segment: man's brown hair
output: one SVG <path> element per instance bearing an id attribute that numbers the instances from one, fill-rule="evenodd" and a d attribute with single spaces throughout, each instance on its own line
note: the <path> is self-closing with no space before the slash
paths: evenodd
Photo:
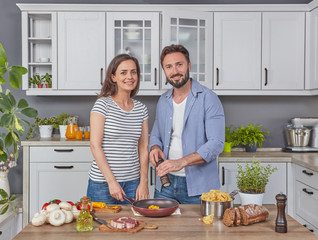
<path id="1" fill-rule="evenodd" d="M 188 63 L 190 62 L 189 53 L 187 49 L 182 45 L 177 45 L 173 44 L 169 46 L 167 46 L 162 50 L 161 55 L 161 64 L 163 68 L 163 61 L 166 55 L 170 54 L 171 53 L 178 52 L 182 53 L 185 57 Z"/>

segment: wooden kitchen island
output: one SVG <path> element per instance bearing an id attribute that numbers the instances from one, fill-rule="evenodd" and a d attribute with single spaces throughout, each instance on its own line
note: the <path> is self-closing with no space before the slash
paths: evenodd
<path id="1" fill-rule="evenodd" d="M 127 240 L 130 239 L 147 240 L 164 239 L 204 239 L 223 240 L 227 239 L 231 240 L 240 239 L 248 240 L 261 239 L 266 239 L 270 240 L 277 239 L 318 239 L 316 236 L 292 218 L 287 215 L 288 227 L 288 233 L 276 233 L 275 229 L 276 209 L 276 205 L 265 205 L 270 211 L 270 215 L 267 221 L 247 226 L 227 227 L 218 219 L 214 219 L 213 225 L 207 225 L 200 221 L 202 218 L 200 211 L 200 205 L 180 205 L 181 215 L 177 215 L 159 218 L 135 217 L 139 220 L 144 221 L 148 224 L 154 224 L 158 226 L 158 229 L 152 230 L 144 229 L 137 233 L 117 232 L 103 232 L 98 230 L 99 224 L 94 222 L 94 229 L 90 232 L 77 232 L 75 222 L 58 227 L 54 227 L 50 225 L 44 225 L 39 227 L 35 227 L 29 224 L 13 239 L 33 240 L 42 239 L 48 240 L 55 239 L 53 240 L 86 239 L 84 240 L 92 239 L 96 240 L 101 239 Z M 95 215 L 101 218 L 107 220 L 120 216 L 134 216 L 129 205 L 124 205 L 121 212 L 113 214 L 100 213 Z"/>

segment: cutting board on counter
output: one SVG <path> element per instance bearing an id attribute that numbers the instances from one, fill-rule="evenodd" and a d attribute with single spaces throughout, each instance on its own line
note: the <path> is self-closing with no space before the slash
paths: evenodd
<path id="1" fill-rule="evenodd" d="M 155 229 L 159 228 L 155 225 L 149 225 L 145 222 L 143 221 L 139 221 L 139 225 L 137 227 L 130 229 L 123 229 L 117 228 L 111 229 L 109 228 L 105 225 L 104 224 L 100 225 L 99 229 L 100 231 L 115 232 L 129 232 L 133 233 L 141 231 L 143 229 Z M 110 220 L 106 221 L 110 224 Z"/>
<path id="2" fill-rule="evenodd" d="M 117 213 L 121 211 L 121 206 L 116 206 L 117 208 L 113 208 L 111 207 L 116 207 L 114 206 L 110 206 L 107 208 L 93 208 L 94 212 L 97 213 Z"/>

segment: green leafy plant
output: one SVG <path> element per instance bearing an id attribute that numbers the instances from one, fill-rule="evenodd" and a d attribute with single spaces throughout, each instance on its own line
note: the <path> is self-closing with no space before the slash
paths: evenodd
<path id="1" fill-rule="evenodd" d="M 267 131 L 262 131 L 259 129 L 263 126 L 261 125 L 254 127 L 255 126 L 251 123 L 245 128 L 241 123 L 240 127 L 235 130 L 236 131 L 235 133 L 237 137 L 237 141 L 238 145 L 240 143 L 243 145 L 247 145 L 251 146 L 252 144 L 257 143 L 259 147 L 262 147 L 263 141 L 265 141 L 266 140 L 264 136 L 264 134 L 268 134 L 269 136 L 269 132 Z"/>
<path id="2" fill-rule="evenodd" d="M 232 130 L 233 125 L 228 126 L 230 127 L 226 126 L 225 127 L 225 142 L 233 143 L 231 144 L 232 148 L 233 146 L 237 146 L 239 143 L 238 139 L 237 132 L 236 130 Z"/>
<path id="3" fill-rule="evenodd" d="M 36 117 L 35 120 L 31 126 L 30 124 L 30 128 L 29 131 L 27 135 L 27 139 L 33 138 L 35 133 L 38 136 L 40 136 L 39 133 L 36 128 L 37 127 L 41 125 L 53 125 L 53 129 L 54 128 L 58 129 L 59 128 L 57 124 L 57 118 L 54 116 L 50 116 L 52 117 L 45 117 L 41 119 L 41 118 Z"/>
<path id="4" fill-rule="evenodd" d="M 19 89 L 22 82 L 21 75 L 28 73 L 27 69 L 21 66 L 9 66 L 6 53 L 1 43 L 0 44 L 0 110 L 2 113 L 0 120 L 0 170 L 5 172 L 8 168 L 16 166 L 21 138 L 25 132 L 25 125 L 32 125 L 22 117 L 36 118 L 39 112 L 35 109 L 30 107 L 28 103 L 24 98 L 17 101 L 9 89 L 5 89 L 5 94 L 1 86 L 7 83 L 4 76 L 8 71 L 9 79 L 9 84 L 14 88 Z"/>
<path id="5" fill-rule="evenodd" d="M 31 77 L 29 77 L 29 86 L 30 88 L 32 84 L 36 85 L 44 83 L 43 82 L 43 76 L 41 76 L 37 73 L 35 74 Z"/>
<path id="6" fill-rule="evenodd" d="M 56 123 L 54 124 L 54 128 L 58 129 L 59 127 L 59 125 L 66 125 L 66 121 L 69 117 L 73 116 L 67 113 L 62 113 L 56 116 Z"/>
<path id="7" fill-rule="evenodd" d="M 0 189 L 0 195 L 2 199 L 0 201 L 0 205 L 2 205 L 2 206 L 0 210 L 0 215 L 2 215 L 7 212 L 8 209 L 11 204 L 11 206 L 15 215 L 17 215 L 15 204 L 13 202 L 16 198 L 15 194 L 14 196 L 13 194 L 10 198 L 7 193 L 4 189 Z"/>
<path id="8" fill-rule="evenodd" d="M 246 193 L 263 193 L 265 192 L 265 188 L 269 180 L 270 175 L 275 171 L 278 169 L 276 167 L 272 168 L 270 164 L 269 164 L 265 166 L 261 166 L 259 160 L 252 159 L 252 160 L 251 164 L 246 163 L 244 170 L 242 165 L 238 164 L 238 172 L 236 176 L 237 182 L 237 186 L 241 192 Z"/>
<path id="9" fill-rule="evenodd" d="M 49 88 L 52 88 L 52 75 L 47 73 L 43 76 L 43 82 L 48 84 Z"/>

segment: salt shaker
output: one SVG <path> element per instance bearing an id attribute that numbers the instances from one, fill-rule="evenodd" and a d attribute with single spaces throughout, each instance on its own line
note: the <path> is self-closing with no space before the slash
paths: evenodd
<path id="1" fill-rule="evenodd" d="M 171 184 L 170 179 L 168 175 L 168 174 L 165 175 L 160 177 L 161 183 L 163 187 L 169 187 Z M 161 158 L 160 157 L 157 163 L 157 167 L 163 162 L 165 161 Z"/>
<path id="2" fill-rule="evenodd" d="M 276 195 L 277 207 L 277 216 L 276 220 L 275 231 L 279 233 L 286 233 L 287 231 L 287 222 L 285 214 L 285 211 L 287 196 L 281 193 Z"/>

